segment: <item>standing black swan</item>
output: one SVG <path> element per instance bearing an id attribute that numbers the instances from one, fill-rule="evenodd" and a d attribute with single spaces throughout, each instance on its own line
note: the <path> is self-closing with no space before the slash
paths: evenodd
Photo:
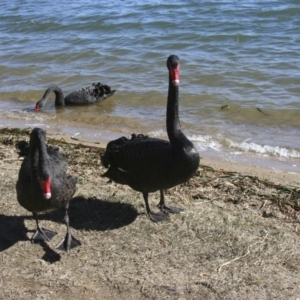
<path id="1" fill-rule="evenodd" d="M 29 148 L 19 143 L 20 155 L 25 157 L 22 163 L 19 173 L 19 177 L 16 186 L 18 203 L 33 214 L 38 229 L 32 238 L 32 242 L 49 241 L 56 235 L 56 232 L 44 229 L 39 224 L 37 214 L 43 212 L 49 212 L 60 208 L 64 208 L 65 212 L 64 220 L 67 227 L 67 233 L 65 239 L 56 248 L 67 251 L 81 244 L 70 234 L 68 211 L 69 203 L 76 190 L 77 177 L 66 175 L 68 164 L 66 159 L 59 151 L 45 144 L 46 132 L 42 129 L 38 128 L 34 128 L 31 133 L 30 137 Z"/>
<path id="2" fill-rule="evenodd" d="M 192 177 L 198 168 L 200 160 L 199 155 L 193 144 L 183 133 L 180 129 L 178 111 L 179 77 L 179 58 L 175 55 L 171 55 L 167 60 L 167 66 L 169 70 L 169 84 L 166 123 L 167 131 L 170 142 L 165 140 L 147 137 L 141 134 L 137 135 L 133 134 L 131 138 L 122 137 L 108 143 L 105 153 L 101 157 L 102 164 L 108 169 L 102 176 L 107 177 L 118 183 L 128 185 L 133 189 L 143 193 L 147 213 L 151 221 L 158 222 L 169 218 L 169 212 L 174 213 L 180 213 L 182 209 L 166 206 L 164 198 L 164 190 L 185 182 Z M 160 190 L 160 201 L 158 205 L 161 211 L 160 213 L 155 213 L 151 211 L 148 201 L 148 193 L 157 191 Z"/>
<path id="3" fill-rule="evenodd" d="M 110 86 L 99 83 L 96 84 L 94 83 L 88 87 L 82 88 L 72 92 L 65 97 L 64 96 L 62 90 L 58 86 L 54 85 L 49 87 L 45 92 L 41 100 L 39 100 L 36 104 L 35 110 L 37 111 L 44 106 L 47 100 L 50 93 L 54 92 L 56 97 L 55 100 L 55 106 L 76 105 L 81 105 L 92 104 L 103 100 L 113 95 L 116 90 L 111 90 Z"/>

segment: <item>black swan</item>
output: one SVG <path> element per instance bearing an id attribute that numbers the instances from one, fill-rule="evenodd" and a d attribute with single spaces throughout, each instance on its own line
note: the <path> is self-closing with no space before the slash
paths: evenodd
<path id="1" fill-rule="evenodd" d="M 25 157 L 22 163 L 19 173 L 19 177 L 16 186 L 17 197 L 19 204 L 32 213 L 37 225 L 37 230 L 32 238 L 32 242 L 49 241 L 56 235 L 56 232 L 44 229 L 38 224 L 38 213 L 53 211 L 60 208 L 64 208 L 65 212 L 64 220 L 67 227 L 67 233 L 65 239 L 56 248 L 67 251 L 82 244 L 70 234 L 68 211 L 69 203 L 76 190 L 77 177 L 66 175 L 68 164 L 66 158 L 59 151 L 45 144 L 46 133 L 43 129 L 35 128 L 31 132 L 29 145 L 25 142 L 20 142 L 18 146 L 20 155 Z"/>
<path id="2" fill-rule="evenodd" d="M 164 196 L 164 190 L 185 182 L 195 173 L 199 166 L 200 159 L 197 151 L 193 144 L 183 133 L 180 128 L 178 112 L 179 76 L 179 58 L 175 55 L 171 55 L 167 60 L 167 66 L 169 70 L 169 83 L 167 107 L 166 124 L 169 141 L 155 138 L 151 138 L 141 134 L 137 135 L 133 134 L 131 138 L 122 137 L 108 143 L 105 153 L 101 157 L 102 164 L 108 169 L 102 176 L 110 179 L 118 183 L 128 185 L 133 189 L 142 192 L 145 202 L 147 215 L 153 222 L 159 222 L 169 218 L 169 213 L 180 213 L 182 209 L 166 206 Z M 160 213 L 155 213 L 151 211 L 148 201 L 148 193 L 157 191 L 160 190 L 160 201 L 158 205 L 161 211 Z"/>
<path id="3" fill-rule="evenodd" d="M 64 96 L 62 90 L 58 86 L 54 85 L 49 87 L 45 92 L 41 100 L 36 103 L 35 110 L 37 111 L 44 106 L 47 100 L 50 93 L 55 92 L 55 106 L 76 105 L 81 105 L 92 104 L 103 100 L 113 95 L 116 90 L 112 90 L 108 85 L 104 85 L 100 83 L 94 83 L 88 87 L 82 88 L 72 92 L 65 97 Z"/>

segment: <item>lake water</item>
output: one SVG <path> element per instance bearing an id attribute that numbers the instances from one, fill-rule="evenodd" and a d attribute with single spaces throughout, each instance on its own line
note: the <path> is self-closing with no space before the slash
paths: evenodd
<path id="1" fill-rule="evenodd" d="M 300 45 L 300 1 L 173 1 L 169 3 L 158 1 L 51 1 L 2 1 L 0 20 L 0 126 L 27 127 L 42 126 L 52 133 L 71 134 L 82 140 L 107 141 L 122 135 L 128 136 L 132 133 L 142 133 L 167 139 L 165 127 L 165 113 L 168 79 L 166 60 L 170 54 L 177 54 L 181 60 L 180 117 L 183 131 L 197 146 L 202 156 L 215 156 L 224 159 L 253 163 L 296 172 L 300 172 L 300 65 L 299 61 Z M 117 90 L 114 96 L 96 105 L 55 109 L 54 102 L 49 99 L 44 110 L 37 113 L 32 110 L 48 86 L 56 83 L 66 94 L 78 88 L 89 85 L 94 82 L 106 84 Z"/>

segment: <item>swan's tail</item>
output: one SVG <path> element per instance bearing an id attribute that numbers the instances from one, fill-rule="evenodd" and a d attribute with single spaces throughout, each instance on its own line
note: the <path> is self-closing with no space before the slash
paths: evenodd
<path id="1" fill-rule="evenodd" d="M 30 151 L 29 142 L 23 140 L 15 143 L 15 146 L 17 150 L 19 157 L 24 157 L 30 154 Z M 50 145 L 46 145 L 47 149 L 47 151 L 51 153 L 52 152 L 57 152 L 60 150 L 59 147 L 54 146 Z M 65 155 L 64 153 L 60 151 L 60 154 L 65 157 Z"/>

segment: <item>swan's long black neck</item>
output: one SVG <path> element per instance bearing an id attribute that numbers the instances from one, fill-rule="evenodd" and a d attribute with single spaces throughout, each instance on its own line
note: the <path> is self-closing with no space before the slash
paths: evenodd
<path id="1" fill-rule="evenodd" d="M 187 138 L 183 133 L 180 127 L 179 116 L 179 108 L 178 110 L 179 102 L 179 89 L 178 84 L 176 87 L 173 83 L 173 80 L 171 74 L 169 76 L 169 88 L 168 92 L 167 111 L 166 123 L 168 136 L 171 144 L 174 146 L 181 147 L 181 148 L 192 147 L 193 145 Z"/>
<path id="2" fill-rule="evenodd" d="M 32 171 L 34 176 L 43 180 L 46 180 L 50 178 L 51 167 L 50 166 L 50 160 L 49 156 L 47 152 L 47 146 L 46 146 L 44 137 L 39 135 L 39 132 L 37 132 L 37 135 L 34 131 L 31 136 L 30 143 L 30 150 L 31 162 Z"/>
<path id="3" fill-rule="evenodd" d="M 62 90 L 60 88 L 56 87 L 56 89 L 54 91 L 56 97 L 55 98 L 55 106 L 63 106 L 65 105 L 64 96 Z"/>
<path id="4" fill-rule="evenodd" d="M 55 106 L 63 106 L 65 105 L 64 96 L 62 91 L 58 86 L 54 85 L 52 86 L 50 86 L 45 92 L 41 100 L 38 101 L 36 105 L 36 110 L 38 110 L 44 106 L 48 98 L 50 93 L 54 92 L 55 94 Z"/>

